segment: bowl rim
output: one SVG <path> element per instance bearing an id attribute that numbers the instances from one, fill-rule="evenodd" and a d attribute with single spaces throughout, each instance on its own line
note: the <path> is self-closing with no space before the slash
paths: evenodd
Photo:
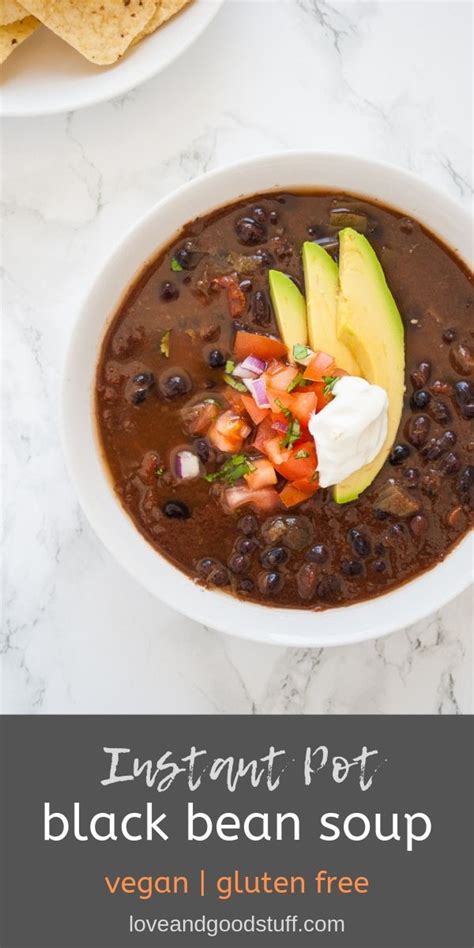
<path id="1" fill-rule="evenodd" d="M 87 335 L 87 317 L 97 295 L 120 256 L 124 256 L 128 247 L 163 211 L 191 191 L 197 191 L 213 180 L 228 179 L 231 196 L 209 207 L 203 214 L 258 192 L 292 188 L 288 183 L 236 193 L 232 183 L 233 176 L 271 164 L 272 171 L 289 163 L 315 162 L 315 177 L 318 163 L 351 164 L 370 177 L 370 171 L 395 176 L 429 200 L 439 202 L 471 228 L 471 217 L 461 204 L 408 171 L 389 163 L 349 154 L 326 151 L 287 150 L 247 158 L 207 172 L 167 194 L 137 219 L 111 249 L 84 296 L 72 332 L 64 365 L 62 382 L 60 427 L 66 466 L 82 508 L 91 525 L 106 547 L 132 576 L 153 595 L 184 615 L 204 625 L 247 640 L 287 647 L 326 647 L 352 644 L 380 638 L 420 620 L 446 604 L 471 584 L 474 553 L 472 531 L 468 533 L 441 562 L 387 593 L 360 602 L 321 611 L 271 606 L 247 601 L 220 591 L 203 588 L 153 548 L 138 530 L 114 493 L 100 451 L 91 401 L 89 411 L 97 462 L 106 481 L 118 515 L 112 524 L 106 512 L 95 501 L 89 485 L 80 448 L 75 439 L 73 421 L 77 408 L 74 404 L 73 381 L 78 372 L 76 356 Z M 142 268 L 174 238 L 172 234 L 149 254 L 124 287 L 114 290 L 115 304 L 104 316 L 99 333 L 99 349 L 117 308 Z M 466 258 L 424 219 L 421 223 L 466 263 Z M 385 200 L 357 187 L 353 192 L 374 201 Z M 137 570 L 133 557 L 139 549 L 143 569 Z M 397 202 L 385 202 L 403 214 L 404 208 Z M 186 224 L 187 220 L 180 220 L 176 233 Z M 160 572 L 162 580 L 157 587 L 156 579 Z"/>

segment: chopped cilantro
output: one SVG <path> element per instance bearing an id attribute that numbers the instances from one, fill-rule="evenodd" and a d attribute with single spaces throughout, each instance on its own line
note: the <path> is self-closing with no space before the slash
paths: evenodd
<path id="1" fill-rule="evenodd" d="M 246 386 L 241 382 L 235 379 L 230 375 L 226 373 L 223 377 L 226 383 L 237 391 L 242 393 L 246 393 L 248 391 Z"/>
<path id="2" fill-rule="evenodd" d="M 295 460 L 308 458 L 310 456 L 309 452 L 303 449 L 297 452 L 295 456 Z"/>
<path id="3" fill-rule="evenodd" d="M 169 331 L 164 332 L 161 338 L 160 345 L 160 351 L 165 358 L 169 358 L 170 352 L 170 329 Z"/>
<path id="4" fill-rule="evenodd" d="M 323 393 L 326 397 L 331 394 L 335 384 L 339 380 L 339 376 L 323 376 L 324 386 Z"/>
<path id="5" fill-rule="evenodd" d="M 179 262 L 176 258 L 177 257 L 173 257 L 171 263 L 171 270 L 175 272 L 179 272 L 183 270 L 183 268 Z"/>
<path id="6" fill-rule="evenodd" d="M 293 345 L 293 356 L 296 361 L 303 361 L 308 358 L 312 354 L 312 350 L 308 347 L 300 344 Z"/>
<path id="7" fill-rule="evenodd" d="M 301 435 L 301 426 L 299 420 L 293 417 L 289 423 L 287 431 L 281 443 L 283 447 L 291 447 L 293 443 L 299 439 Z"/>
<path id="8" fill-rule="evenodd" d="M 232 374 L 236 366 L 236 363 L 232 360 L 227 360 L 227 361 L 225 365 L 225 372 L 228 374 Z"/>
<path id="9" fill-rule="evenodd" d="M 205 475 L 204 479 L 209 482 L 213 482 L 219 480 L 223 480 L 232 485 L 246 474 L 253 472 L 255 468 L 250 459 L 245 455 L 235 455 L 225 462 L 218 472 Z"/>
<path id="10" fill-rule="evenodd" d="M 287 419 L 292 419 L 292 416 L 293 417 L 291 412 L 288 408 L 283 405 L 280 399 L 276 399 L 275 404 L 279 407 L 281 411 Z"/>
<path id="11" fill-rule="evenodd" d="M 287 388 L 287 392 L 290 393 L 298 386 L 305 386 L 312 383 L 309 380 L 305 379 L 302 373 L 299 371 Z"/>

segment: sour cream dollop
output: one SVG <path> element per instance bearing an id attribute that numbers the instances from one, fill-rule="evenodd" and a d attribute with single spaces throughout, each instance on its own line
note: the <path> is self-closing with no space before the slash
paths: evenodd
<path id="1" fill-rule="evenodd" d="M 388 422 L 388 397 L 384 389 L 359 377 L 345 376 L 337 381 L 332 390 L 333 400 L 317 414 L 313 414 L 309 423 L 309 430 L 315 441 L 318 459 L 319 482 L 321 487 L 328 487 L 339 483 L 353 473 L 372 461 L 381 449 L 386 438 Z"/>

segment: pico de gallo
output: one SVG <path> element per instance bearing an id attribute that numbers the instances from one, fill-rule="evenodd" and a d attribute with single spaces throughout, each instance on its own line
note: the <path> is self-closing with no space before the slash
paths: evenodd
<path id="1" fill-rule="evenodd" d="M 227 484 L 222 496 L 223 503 L 230 512 L 248 504 L 267 512 L 275 509 L 281 504 L 287 508 L 296 506 L 315 494 L 319 487 L 316 446 L 307 427 L 312 415 L 324 408 L 332 400 L 331 390 L 337 379 L 348 373 L 337 367 L 332 356 L 323 352 L 314 352 L 307 346 L 295 345 L 289 362 L 289 351 L 281 341 L 273 337 L 240 330 L 236 334 L 232 360 L 227 361 L 223 377 L 226 387 L 225 398 L 231 405 L 223 410 L 209 411 L 208 405 L 203 405 L 201 431 L 215 448 L 229 456 L 216 472 L 205 475 L 206 481 Z"/>

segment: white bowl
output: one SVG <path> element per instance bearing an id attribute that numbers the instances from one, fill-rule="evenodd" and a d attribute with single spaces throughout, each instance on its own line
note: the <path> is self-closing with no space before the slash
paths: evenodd
<path id="1" fill-rule="evenodd" d="M 51 31 L 43 27 L 17 49 L 2 67 L 2 80 L 0 96 L 0 115 L 4 117 L 28 117 L 72 111 L 102 102 L 124 94 L 162 71 L 189 47 L 207 27 L 218 12 L 223 0 L 194 0 L 157 30 L 131 49 L 116 63 L 109 66 L 97 66 L 87 60 L 72 47 Z"/>
<path id="2" fill-rule="evenodd" d="M 63 435 L 68 466 L 83 509 L 103 543 L 131 575 L 157 597 L 184 614 L 204 624 L 240 637 L 281 645 L 308 646 L 340 645 L 375 638 L 410 624 L 442 606 L 468 586 L 472 576 L 473 553 L 472 536 L 466 537 L 442 562 L 410 582 L 382 596 L 364 602 L 318 612 L 270 607 L 244 601 L 218 591 L 203 589 L 154 550 L 135 527 L 114 494 L 98 448 L 93 405 L 94 380 L 97 361 L 105 330 L 126 290 L 148 259 L 167 243 L 187 221 L 238 198 L 274 188 L 286 189 L 308 187 L 352 192 L 385 202 L 428 226 L 468 262 L 472 257 L 470 217 L 455 203 L 405 171 L 383 164 L 343 155 L 303 153 L 288 153 L 255 158 L 202 176 L 161 201 L 136 224 L 114 250 L 83 304 L 70 346 L 65 372 L 63 395 Z"/>

